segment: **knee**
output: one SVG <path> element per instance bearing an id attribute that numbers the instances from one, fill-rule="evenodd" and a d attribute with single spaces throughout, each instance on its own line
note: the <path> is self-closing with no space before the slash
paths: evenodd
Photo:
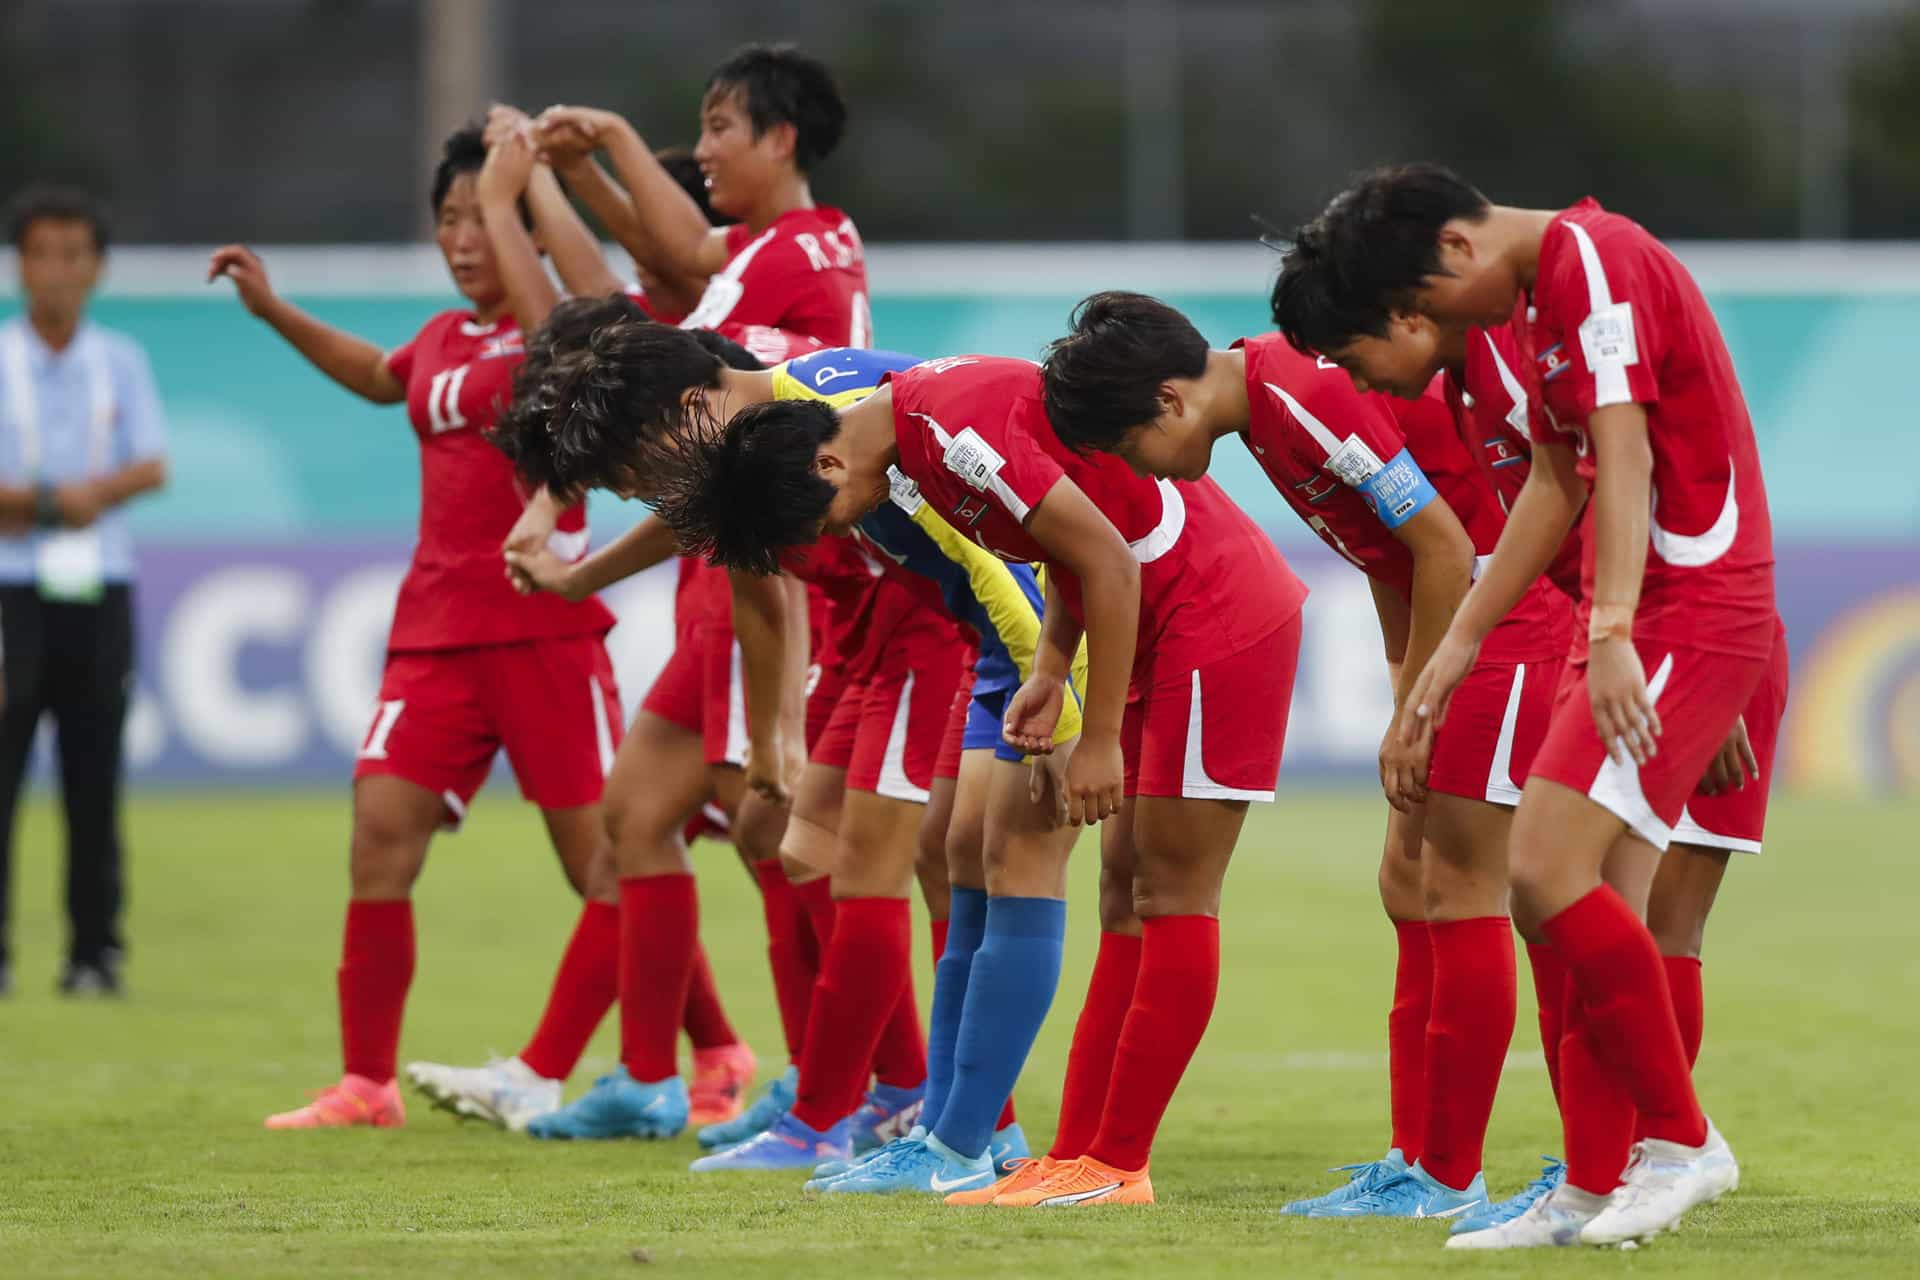
<path id="1" fill-rule="evenodd" d="M 1135 888 L 1131 872 L 1103 867 L 1100 874 L 1099 903 L 1100 926 L 1104 932 L 1129 932 L 1137 928 L 1139 918 L 1135 911 Z"/>
<path id="2" fill-rule="evenodd" d="M 414 831 L 396 817 L 362 809 L 355 812 L 350 849 L 350 881 L 353 897 L 402 898 L 410 893 L 430 831 Z"/>
<path id="3" fill-rule="evenodd" d="M 645 800 L 622 796 L 609 802 L 606 817 L 609 844 L 616 875 L 639 876 L 666 874 L 688 869 L 686 849 L 677 824 L 654 810 Z"/>
<path id="4" fill-rule="evenodd" d="M 1657 892 L 1650 898 L 1646 922 L 1661 956 L 1698 958 L 1702 950 L 1705 920 L 1703 914 L 1685 909 L 1689 904 L 1672 902 Z"/>

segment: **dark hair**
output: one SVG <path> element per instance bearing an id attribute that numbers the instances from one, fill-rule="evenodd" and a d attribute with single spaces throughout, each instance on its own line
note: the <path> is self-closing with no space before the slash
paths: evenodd
<path id="1" fill-rule="evenodd" d="M 435 169 L 431 190 L 430 208 L 437 217 L 455 179 L 465 174 L 476 173 L 484 166 L 488 154 L 481 124 L 470 122 L 449 135 L 444 142 L 441 157 Z"/>
<path id="2" fill-rule="evenodd" d="M 1437 241 L 1444 224 L 1457 219 L 1480 222 L 1491 207 L 1485 196 L 1450 170 L 1437 164 L 1417 163 L 1375 169 L 1364 174 L 1331 201 L 1324 212 L 1297 230 L 1273 289 L 1271 303 L 1274 322 L 1294 346 L 1304 351 L 1334 351 L 1361 335 L 1384 336 L 1392 313 L 1409 309 L 1411 296 L 1428 277 L 1443 274 Z"/>
<path id="3" fill-rule="evenodd" d="M 1075 307 L 1068 334 L 1049 345 L 1043 362 L 1044 398 L 1048 418 L 1060 440 L 1078 453 L 1115 451 L 1128 432 L 1159 417 L 1158 388 L 1172 378 L 1198 378 L 1205 373 L 1209 343 L 1180 311 L 1153 297 L 1125 291 L 1106 291 L 1089 296 Z"/>
<path id="4" fill-rule="evenodd" d="M 840 418 L 831 406 L 814 400 L 777 400 L 746 407 L 720 428 L 710 426 L 683 440 L 671 461 L 662 468 L 664 483 L 656 509 L 675 531 L 682 550 L 728 568 L 761 574 L 778 572 L 782 550 L 815 542 L 837 489 L 814 466 L 819 447 L 840 433 Z"/>
<path id="5" fill-rule="evenodd" d="M 102 207 L 91 195 L 77 188 L 45 184 L 35 184 L 22 191 L 13 201 L 9 211 L 12 242 L 16 249 L 23 248 L 28 231 L 34 222 L 42 220 L 83 222 L 90 226 L 95 252 L 104 254 L 109 244 L 109 229 Z"/>
<path id="6" fill-rule="evenodd" d="M 778 124 L 792 124 L 795 129 L 794 162 L 803 173 L 832 153 L 842 138 L 847 122 L 847 109 L 839 87 L 826 65 L 790 44 L 769 45 L 751 44 L 736 50 L 710 77 L 703 96 L 703 105 L 722 95 L 739 91 L 756 138 Z"/>
<path id="7" fill-rule="evenodd" d="M 698 206 L 710 225 L 719 226 L 730 225 L 734 220 L 713 210 L 705 178 L 690 148 L 677 145 L 662 148 L 655 152 L 655 159 Z"/>

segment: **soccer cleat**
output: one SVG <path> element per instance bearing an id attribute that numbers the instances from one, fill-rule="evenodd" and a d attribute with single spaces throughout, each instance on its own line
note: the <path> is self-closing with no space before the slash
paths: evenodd
<path id="1" fill-rule="evenodd" d="M 997 1176 L 1003 1176 L 1012 1171 L 1016 1162 L 1026 1160 L 1030 1157 L 1030 1148 L 1025 1134 L 1019 1124 L 1015 1122 L 996 1132 L 991 1139 L 988 1154 L 994 1164 Z"/>
<path id="2" fill-rule="evenodd" d="M 1457 1191 L 1442 1184 L 1426 1172 L 1416 1160 L 1404 1174 L 1389 1179 L 1371 1191 L 1347 1199 L 1333 1213 L 1339 1217 L 1455 1218 L 1486 1207 L 1487 1199 L 1484 1176 L 1477 1174 L 1466 1189 Z"/>
<path id="3" fill-rule="evenodd" d="M 300 1108 L 266 1117 L 265 1128 L 279 1130 L 352 1127 L 398 1128 L 404 1124 L 404 1106 L 396 1082 L 390 1080 L 382 1084 L 360 1075 L 348 1074 L 335 1084 L 312 1092 L 313 1101 Z"/>
<path id="4" fill-rule="evenodd" d="M 810 1170 L 823 1160 L 846 1159 L 849 1153 L 849 1123 L 844 1119 L 825 1132 L 812 1129 L 787 1112 L 769 1129 L 737 1145 L 694 1160 L 689 1167 L 692 1172 L 718 1172 L 742 1170 Z"/>
<path id="5" fill-rule="evenodd" d="M 774 1079 L 754 1102 L 732 1120 L 701 1129 L 697 1136 L 700 1147 L 709 1151 L 721 1150 L 745 1141 L 771 1128 L 793 1106 L 797 1093 L 797 1067 L 790 1066 L 785 1073 Z"/>
<path id="6" fill-rule="evenodd" d="M 1693 1207 L 1715 1201 L 1738 1186 L 1739 1169 L 1725 1138 L 1709 1122 L 1706 1141 L 1697 1148 L 1651 1138 L 1636 1142 L 1630 1162 L 1606 1208 L 1580 1231 L 1581 1242 L 1592 1245 L 1615 1245 L 1646 1239 L 1672 1228 Z"/>
<path id="7" fill-rule="evenodd" d="M 855 1155 L 877 1150 L 897 1138 L 904 1137 L 915 1126 L 924 1100 L 924 1085 L 905 1089 L 876 1083 L 850 1119 L 852 1149 Z"/>
<path id="8" fill-rule="evenodd" d="M 692 1080 L 689 1088 L 690 1102 L 689 1124 L 703 1128 L 728 1122 L 741 1114 L 746 1089 L 751 1084 L 757 1065 L 753 1051 L 743 1042 L 706 1049 L 694 1049 Z"/>
<path id="9" fill-rule="evenodd" d="M 993 1162 L 985 1153 L 969 1160 L 950 1149 L 930 1134 L 922 1140 L 890 1145 L 885 1155 L 865 1163 L 821 1188 L 828 1194 L 926 1194 L 943 1195 L 988 1188 L 996 1181 Z"/>
<path id="10" fill-rule="evenodd" d="M 856 1155 L 850 1154 L 847 1160 L 832 1160 L 823 1162 L 813 1170 L 813 1177 L 802 1190 L 818 1191 L 827 1182 L 867 1163 L 906 1143 L 919 1142 L 927 1136 L 927 1130 L 916 1124 L 907 1134 L 888 1143 L 884 1146 Z"/>
<path id="11" fill-rule="evenodd" d="M 1450 1235 L 1444 1244 L 1447 1249 L 1480 1250 L 1554 1247 L 1569 1247 L 1580 1243 L 1583 1228 L 1595 1218 L 1604 1204 L 1603 1199 L 1564 1186 L 1552 1194 L 1541 1197 L 1526 1211 L 1510 1221 L 1475 1232 Z"/>
<path id="12" fill-rule="evenodd" d="M 645 1083 L 634 1080 L 623 1065 L 598 1078 L 588 1092 L 565 1106 L 529 1121 L 525 1132 L 538 1139 L 599 1140 L 622 1138 L 668 1139 L 677 1136 L 686 1126 L 689 1107 L 687 1091 L 681 1078 L 675 1075 L 659 1082 Z"/>
<path id="13" fill-rule="evenodd" d="M 1316 1197 L 1294 1201 L 1283 1206 L 1280 1211 L 1285 1216 L 1335 1216 L 1338 1206 L 1350 1198 L 1370 1192 L 1386 1181 L 1405 1172 L 1408 1166 L 1401 1151 L 1394 1147 L 1381 1160 L 1337 1167 L 1329 1171 L 1349 1173 L 1348 1182 L 1332 1191 Z"/>
<path id="14" fill-rule="evenodd" d="M 1074 1160 L 1060 1162 L 1047 1176 L 1023 1190 L 998 1194 L 992 1203 L 1001 1207 L 1073 1207 L 1092 1204 L 1149 1205 L 1156 1201 L 1146 1167 L 1132 1172 L 1116 1169 L 1086 1155 Z"/>
<path id="15" fill-rule="evenodd" d="M 94 962 L 69 962 L 56 986 L 61 995 L 71 997 L 120 997 L 123 991 L 117 967 L 111 959 L 104 957 Z"/>
<path id="16" fill-rule="evenodd" d="M 952 1206 L 969 1207 L 996 1205 L 1000 1203 L 998 1197 L 1023 1192 L 1048 1177 L 1062 1162 L 1048 1156 L 1036 1158 L 1015 1159 L 1009 1162 L 1009 1168 L 998 1181 L 983 1189 L 957 1192 L 946 1197 L 945 1203 Z"/>
<path id="17" fill-rule="evenodd" d="M 457 1116 L 482 1120 L 516 1132 L 523 1131 L 532 1120 L 558 1110 L 561 1104 L 561 1081 L 538 1076 L 517 1057 L 505 1059 L 493 1058 L 484 1067 L 459 1067 L 426 1062 L 409 1063 L 405 1069 L 406 1080 L 436 1106 Z"/>
<path id="18" fill-rule="evenodd" d="M 1511 1221 L 1521 1215 L 1542 1197 L 1552 1192 L 1564 1183 L 1566 1168 L 1564 1163 L 1555 1157 L 1543 1156 L 1543 1170 L 1539 1177 L 1514 1196 L 1456 1219 L 1451 1228 L 1452 1234 L 1467 1234 Z"/>

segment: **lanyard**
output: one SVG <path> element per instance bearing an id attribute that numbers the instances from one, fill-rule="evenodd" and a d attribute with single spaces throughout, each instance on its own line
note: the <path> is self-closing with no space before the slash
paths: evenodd
<path id="1" fill-rule="evenodd" d="M 26 322 L 22 320 L 0 331 L 0 373 L 6 383 L 6 407 L 19 435 L 19 453 L 22 470 L 29 479 L 39 479 L 44 461 L 42 430 L 32 373 Z M 93 332 L 77 334 L 72 349 L 72 357 L 81 361 L 88 387 L 88 430 L 86 464 L 89 474 L 105 470 L 115 409 L 110 372 L 103 344 Z"/>

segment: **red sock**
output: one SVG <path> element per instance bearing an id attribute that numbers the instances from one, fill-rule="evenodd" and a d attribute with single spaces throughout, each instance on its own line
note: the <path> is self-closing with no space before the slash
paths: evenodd
<path id="1" fill-rule="evenodd" d="M 1602 1059 L 1577 990 L 1569 977 L 1563 1005 L 1564 1025 L 1559 1058 L 1562 1084 L 1561 1109 L 1569 1183 L 1597 1195 L 1607 1195 L 1617 1186 L 1636 1136 L 1637 1115 L 1630 1094 Z"/>
<path id="2" fill-rule="evenodd" d="M 1651 934 L 1616 891 L 1603 884 L 1544 923 L 1550 941 L 1563 955 L 1574 988 L 1579 994 L 1587 1037 L 1600 1062 L 1631 1095 L 1650 1136 L 1694 1147 L 1706 1141 L 1706 1123 L 1695 1096 L 1665 972 Z M 1582 1112 L 1577 1095 L 1563 1112 L 1571 1121 Z M 1563 1059 L 1563 1085 L 1573 1088 Z"/>
<path id="3" fill-rule="evenodd" d="M 676 874 L 621 878 L 619 992 L 621 1019 L 622 1061 L 631 1077 L 642 1082 L 657 1082 L 677 1075 L 676 1049 L 698 946 L 698 907 L 695 880 L 690 874 Z"/>
<path id="4" fill-rule="evenodd" d="M 618 993 L 619 911 L 616 904 L 588 901 L 563 954 L 544 1012 L 535 1032 L 519 1056 L 522 1062 L 539 1076 L 564 1080 L 572 1071 Z"/>
<path id="5" fill-rule="evenodd" d="M 728 1019 L 721 1001 L 704 947 L 696 939 L 694 960 L 683 1017 L 683 1026 L 695 1050 L 710 1049 L 736 1044 L 739 1038 Z"/>
<path id="6" fill-rule="evenodd" d="M 823 1132 L 854 1112 L 864 1092 L 874 1054 L 887 1021 L 898 1005 L 910 966 L 911 941 L 909 904 L 905 898 L 849 898 L 836 903 L 832 937 L 825 953 L 800 1064 L 799 1091 L 792 1115 L 810 1127 Z"/>
<path id="7" fill-rule="evenodd" d="M 1399 1150 L 1410 1164 L 1422 1154 L 1426 1121 L 1426 1085 L 1425 1052 L 1427 1027 L 1431 1016 L 1434 983 L 1433 952 L 1428 925 L 1425 921 L 1394 921 L 1398 951 L 1393 1003 L 1388 1018 L 1391 1146 Z"/>
<path id="8" fill-rule="evenodd" d="M 1087 1153 L 1099 1126 L 1121 1030 L 1133 998 L 1142 950 L 1142 938 L 1113 932 L 1102 932 L 1085 1002 L 1076 1023 L 1069 1054 L 1055 1141 L 1048 1154 L 1055 1159 L 1073 1159 Z"/>
<path id="9" fill-rule="evenodd" d="M 1429 924 L 1433 960 L 1432 1009 L 1425 1042 L 1426 1106 L 1420 1163 L 1425 1171 L 1448 1187 L 1464 1190 L 1481 1171 L 1485 1133 L 1514 1027 L 1516 1012 L 1516 971 L 1510 919 L 1501 915 Z"/>
<path id="10" fill-rule="evenodd" d="M 1208 1025 L 1217 992 L 1219 972 L 1219 921 L 1207 915 L 1162 916 L 1144 921 L 1141 959 L 1132 1002 L 1120 1035 L 1100 1127 L 1086 1154 L 1122 1171 L 1145 1168 L 1160 1121 Z"/>
<path id="11" fill-rule="evenodd" d="M 337 985 L 344 1072 L 382 1083 L 394 1079 L 405 1001 L 415 967 L 415 934 L 410 900 L 351 900 L 348 905 Z"/>
<path id="12" fill-rule="evenodd" d="M 927 1077 L 925 1035 L 919 1020 L 910 963 L 902 990 L 877 1042 L 872 1062 L 874 1078 L 880 1083 L 893 1087 L 910 1089 L 923 1085 Z"/>
<path id="13" fill-rule="evenodd" d="M 932 959 L 936 967 L 946 948 L 950 921 L 943 919 L 930 920 L 930 929 L 932 953 Z"/>
<path id="14" fill-rule="evenodd" d="M 1561 1096 L 1559 1049 L 1562 1040 L 1567 983 L 1565 965 L 1557 953 L 1549 944 L 1528 942 L 1527 951 L 1536 994 L 1537 1014 L 1543 1055 L 1549 1075 L 1550 1086 L 1557 1103 Z"/>
<path id="15" fill-rule="evenodd" d="M 1704 1035 L 1704 1002 L 1701 959 L 1689 956 L 1664 956 L 1663 961 L 1676 1016 L 1676 1021 L 1690 1070 L 1696 1065 Z"/>
<path id="16" fill-rule="evenodd" d="M 768 954 L 789 1060 L 797 1061 L 804 1041 L 806 1023 L 820 960 L 804 905 L 777 857 L 756 861 L 752 866 L 761 889 L 763 911 L 768 933 Z"/>
<path id="17" fill-rule="evenodd" d="M 831 895 L 830 877 L 821 876 L 812 880 L 794 885 L 793 890 L 808 919 L 818 955 L 823 962 L 832 936 L 837 907 Z"/>

